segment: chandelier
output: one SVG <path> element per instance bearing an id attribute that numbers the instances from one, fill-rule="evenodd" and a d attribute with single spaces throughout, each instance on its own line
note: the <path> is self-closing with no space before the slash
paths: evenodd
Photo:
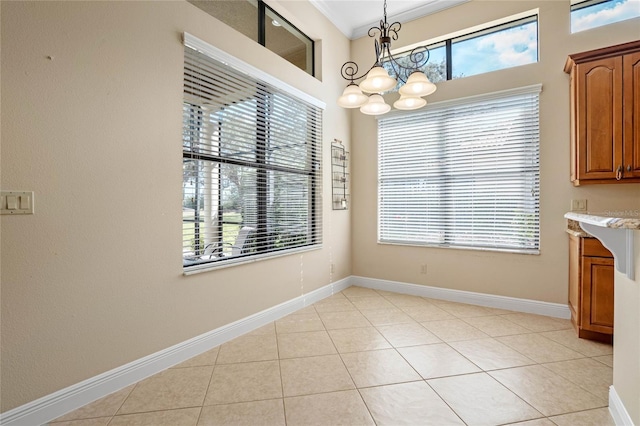
<path id="1" fill-rule="evenodd" d="M 406 57 L 396 58 L 391 54 L 391 40 L 397 40 L 401 25 L 398 21 L 388 25 L 387 18 L 387 2 L 384 0 L 384 18 L 380 22 L 378 27 L 371 27 L 368 32 L 369 37 L 377 38 L 374 45 L 376 58 L 375 62 L 367 72 L 362 75 L 358 76 L 358 66 L 354 61 L 349 61 L 343 64 L 341 70 L 342 77 L 350 82 L 336 102 L 343 108 L 359 108 L 362 113 L 370 115 L 380 115 L 388 112 L 391 108 L 380 94 L 396 87 L 398 79 L 402 84 L 399 90 L 400 98 L 392 104 L 396 109 L 405 110 L 413 110 L 423 107 L 427 102 L 423 97 L 435 92 L 436 87 L 420 69 L 429 61 L 429 49 L 425 46 L 420 46 L 413 49 Z M 383 66 L 383 62 L 388 66 L 395 77 L 390 76 L 388 71 Z M 354 82 L 365 78 L 359 85 Z"/>

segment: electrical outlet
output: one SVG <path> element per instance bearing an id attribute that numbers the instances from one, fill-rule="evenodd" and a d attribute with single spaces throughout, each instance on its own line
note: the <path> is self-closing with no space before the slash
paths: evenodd
<path id="1" fill-rule="evenodd" d="M 571 200 L 571 211 L 578 212 L 586 212 L 587 210 L 587 200 L 585 199 L 579 199 L 575 200 Z"/>
<path id="2" fill-rule="evenodd" d="M 422 264 L 420 268 L 420 273 L 423 274 L 427 274 L 427 266 L 426 264 Z"/>

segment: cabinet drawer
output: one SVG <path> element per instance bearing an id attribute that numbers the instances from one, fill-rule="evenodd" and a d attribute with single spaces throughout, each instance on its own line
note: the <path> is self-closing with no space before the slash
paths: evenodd
<path id="1" fill-rule="evenodd" d="M 613 256 L 609 250 L 605 248 L 599 240 L 595 238 L 582 238 L 582 250 L 583 256 L 604 257 L 608 258 L 612 258 Z"/>

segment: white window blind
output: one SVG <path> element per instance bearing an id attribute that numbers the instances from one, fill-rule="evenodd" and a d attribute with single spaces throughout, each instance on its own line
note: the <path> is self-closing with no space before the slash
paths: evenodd
<path id="1" fill-rule="evenodd" d="M 226 265 L 321 245 L 321 147 L 322 111 L 320 107 L 300 98 L 284 89 L 242 71 L 198 50 L 185 46 L 184 69 L 183 134 L 183 265 L 189 270 Z"/>
<path id="2" fill-rule="evenodd" d="M 430 106 L 418 113 L 406 114 L 381 118 L 378 123 L 379 157 L 379 195 L 378 210 L 379 242 L 418 245 L 486 249 L 535 253 L 539 253 L 539 85 L 511 91 Z"/>

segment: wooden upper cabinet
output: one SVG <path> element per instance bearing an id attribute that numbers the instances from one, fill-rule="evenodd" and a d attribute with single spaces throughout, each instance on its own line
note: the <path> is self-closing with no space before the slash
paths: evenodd
<path id="1" fill-rule="evenodd" d="M 640 40 L 603 49 L 569 55 L 564 69 L 571 77 L 571 180 L 576 185 L 595 183 L 640 182 Z"/>
<path id="2" fill-rule="evenodd" d="M 576 73 L 577 85 L 576 97 L 578 107 L 576 111 L 577 137 L 579 144 L 577 152 L 578 158 L 578 171 L 583 172 L 581 178 L 602 179 L 616 179 L 616 167 L 622 164 L 622 102 L 622 57 L 615 57 L 585 63 L 577 65 Z"/>
<path id="3" fill-rule="evenodd" d="M 624 101 L 624 135 L 629 141 L 624 152 L 624 162 L 625 168 L 624 172 L 626 177 L 633 176 L 631 177 L 640 178 L 640 52 L 635 52 L 623 56 L 623 83 L 624 93 L 623 97 Z"/>

